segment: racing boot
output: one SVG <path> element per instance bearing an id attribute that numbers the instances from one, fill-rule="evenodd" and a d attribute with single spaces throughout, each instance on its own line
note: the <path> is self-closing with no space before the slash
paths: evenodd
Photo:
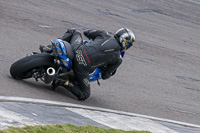
<path id="1" fill-rule="evenodd" d="M 39 48 L 42 54 L 43 53 L 51 53 L 52 51 L 52 45 L 48 45 L 46 46 L 40 45 Z"/>
<path id="2" fill-rule="evenodd" d="M 53 91 L 55 91 L 58 86 L 60 86 L 60 81 L 58 80 L 54 80 L 52 84 L 51 83 Z"/>
<path id="3" fill-rule="evenodd" d="M 52 84 L 52 89 L 55 90 L 58 86 L 62 86 L 66 88 L 72 88 L 74 86 L 73 83 L 68 80 L 56 79 L 58 80 L 54 80 Z"/>
<path id="4" fill-rule="evenodd" d="M 67 79 L 64 83 L 64 84 L 61 85 L 69 90 L 72 90 L 70 89 L 74 86 L 73 83 L 68 80 Z"/>

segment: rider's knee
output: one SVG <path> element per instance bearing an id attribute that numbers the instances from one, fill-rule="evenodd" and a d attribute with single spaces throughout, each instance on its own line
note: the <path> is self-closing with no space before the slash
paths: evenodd
<path id="1" fill-rule="evenodd" d="M 90 97 L 90 92 L 83 92 L 81 96 L 79 97 L 78 98 L 79 101 L 84 101 Z"/>

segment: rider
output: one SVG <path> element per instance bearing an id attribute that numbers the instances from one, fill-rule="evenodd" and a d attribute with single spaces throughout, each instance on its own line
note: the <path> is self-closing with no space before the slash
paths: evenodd
<path id="1" fill-rule="evenodd" d="M 92 39 L 92 42 L 88 44 L 83 44 L 83 40 L 80 32 L 77 30 L 72 29 L 67 31 L 61 38 L 61 40 L 67 41 L 71 44 L 75 55 L 72 61 L 73 63 L 73 69 L 74 73 L 77 83 L 73 83 L 68 80 L 57 80 L 52 84 L 55 89 L 58 86 L 62 86 L 66 88 L 70 91 L 80 100 L 86 100 L 90 95 L 90 91 L 89 72 L 93 69 L 98 68 L 96 67 L 106 66 L 102 73 L 102 79 L 108 79 L 116 70 L 122 62 L 121 54 L 120 53 L 121 51 L 125 51 L 130 48 L 135 40 L 135 37 L 132 31 L 127 28 L 121 28 L 115 33 L 114 38 L 110 36 L 107 31 L 103 30 L 88 30 L 84 31 L 84 34 L 87 38 Z"/>

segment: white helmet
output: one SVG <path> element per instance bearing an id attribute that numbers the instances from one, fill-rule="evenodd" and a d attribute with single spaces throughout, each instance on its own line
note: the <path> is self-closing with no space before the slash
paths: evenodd
<path id="1" fill-rule="evenodd" d="M 125 51 L 130 48 L 133 44 L 135 40 L 135 36 L 134 34 L 130 29 L 126 28 L 122 28 L 120 29 L 116 32 L 114 36 L 115 38 L 119 43 L 121 47 L 121 51 Z"/>

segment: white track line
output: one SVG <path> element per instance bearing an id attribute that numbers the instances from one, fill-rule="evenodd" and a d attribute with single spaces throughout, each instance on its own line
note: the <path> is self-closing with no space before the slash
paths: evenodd
<path id="1" fill-rule="evenodd" d="M 117 114 L 122 115 L 128 116 L 137 117 L 145 118 L 158 121 L 166 122 L 180 125 L 188 127 L 199 128 L 200 128 L 200 125 L 198 125 L 182 122 L 166 119 L 159 118 L 145 115 L 143 115 L 132 113 L 127 112 L 119 111 L 108 109 L 96 107 L 82 105 L 69 103 L 61 102 L 52 101 L 39 99 L 25 98 L 19 97 L 1 96 L 0 97 L 0 101 L 3 102 L 17 102 L 30 103 L 39 104 L 55 106 L 69 107 L 74 108 L 85 109 L 89 110 L 105 112 Z"/>

